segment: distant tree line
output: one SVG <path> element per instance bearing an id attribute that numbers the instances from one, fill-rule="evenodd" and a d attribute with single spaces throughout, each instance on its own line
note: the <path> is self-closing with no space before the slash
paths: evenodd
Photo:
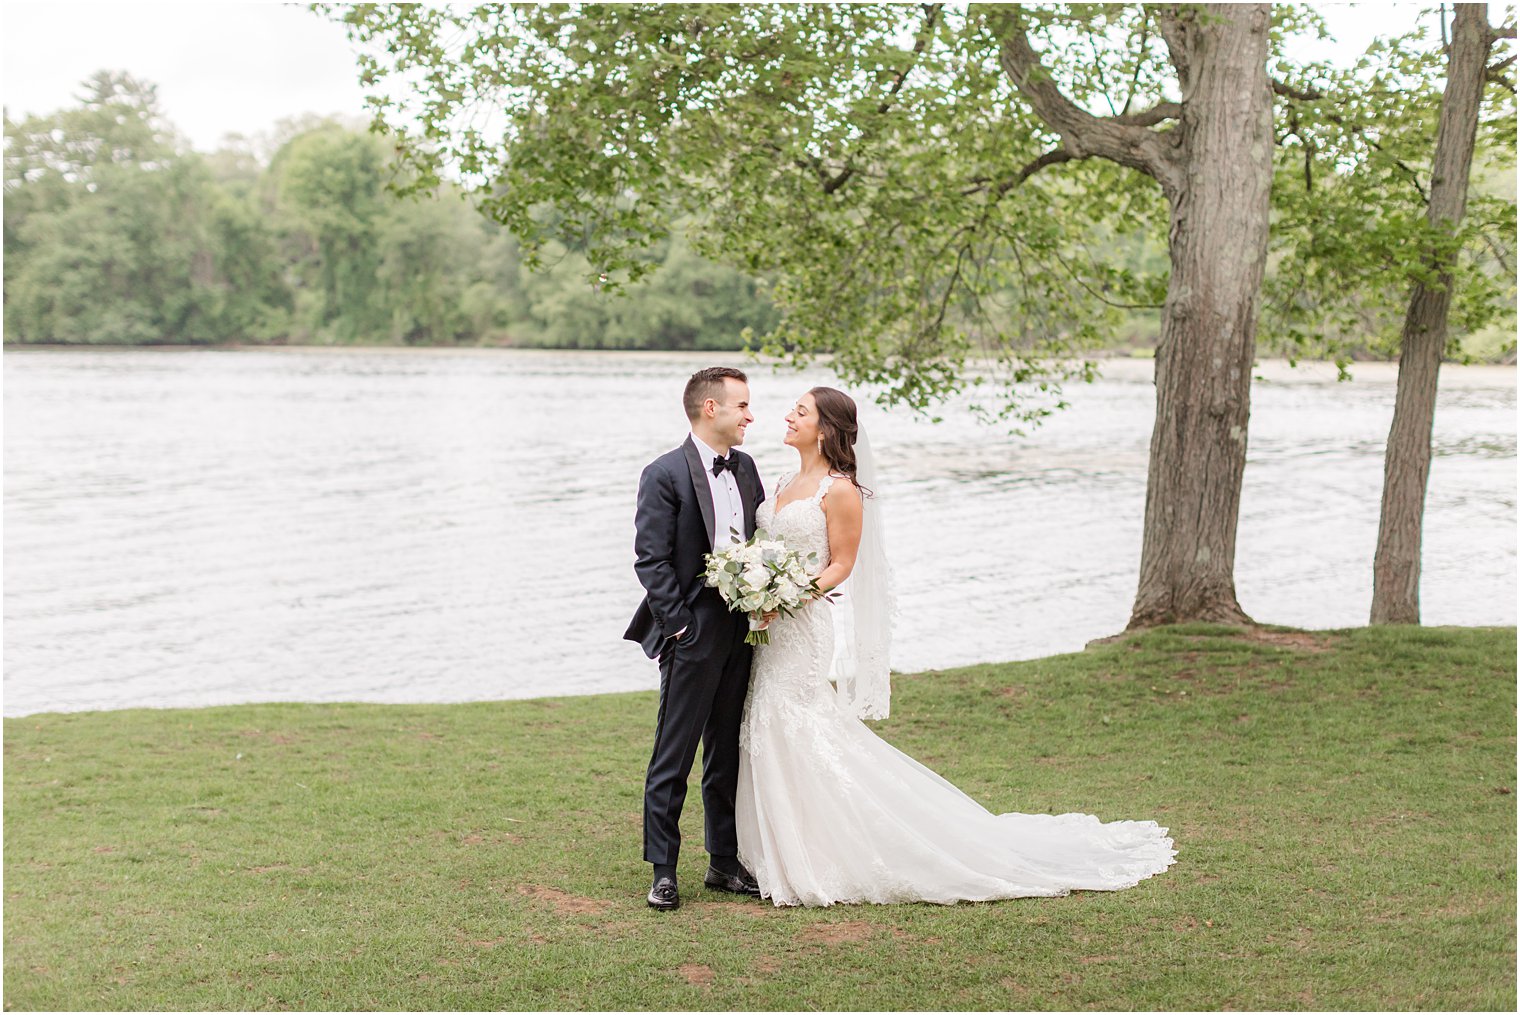
<path id="1" fill-rule="evenodd" d="M 546 205 L 539 213 L 553 236 L 532 264 L 513 235 L 446 180 L 420 190 L 386 140 L 354 124 L 310 116 L 282 123 L 261 139 L 230 136 L 215 153 L 195 153 L 162 114 L 154 85 L 122 72 L 100 71 L 84 82 L 75 107 L 4 122 L 4 330 L 6 343 L 91 345 L 314 344 L 465 345 L 571 348 L 731 350 L 743 347 L 745 330 L 766 336 L 780 323 L 765 280 L 702 257 L 679 228 L 641 255 L 657 268 L 635 285 L 602 288 L 590 259 L 592 235 L 578 242 L 553 225 L 561 213 Z M 1397 353 L 1397 336 L 1374 298 L 1359 312 L 1353 295 L 1350 331 L 1264 339 L 1262 353 L 1387 359 Z M 1124 231 L 1097 215 L 1087 226 L 1087 245 L 1110 253 L 1121 278 L 1164 280 L 1169 265 L 1165 242 L 1144 230 Z M 1160 329 L 1160 300 L 1115 309 L 1096 344 L 1149 353 Z M 1483 358 L 1514 359 L 1508 329 L 1490 328 L 1462 348 Z M 1513 201 L 1513 175 L 1501 166 L 1480 170 L 1479 187 Z"/>
<path id="2" fill-rule="evenodd" d="M 447 183 L 422 196 L 401 198 L 390 191 L 398 173 L 386 141 L 367 131 L 315 117 L 284 124 L 262 144 L 235 137 L 211 155 L 194 153 L 164 119 L 153 86 L 123 73 L 100 72 L 86 82 L 77 107 L 5 123 L 4 316 L 6 342 L 99 345 L 250 343 L 534 346 L 636 349 L 736 349 L 745 328 L 768 332 L 777 317 L 760 281 L 697 256 L 679 236 L 649 254 L 662 267 L 646 286 L 614 295 L 599 291 L 583 251 L 561 243 L 546 253 L 544 270 L 529 271 L 511 234 L 483 217 Z"/>

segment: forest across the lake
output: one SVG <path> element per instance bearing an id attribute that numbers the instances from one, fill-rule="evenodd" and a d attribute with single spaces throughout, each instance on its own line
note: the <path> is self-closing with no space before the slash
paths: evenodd
<path id="1" fill-rule="evenodd" d="M 87 345 L 396 345 L 688 350 L 734 350 L 774 329 L 781 315 L 770 299 L 771 279 L 704 258 L 679 230 L 648 252 L 657 269 L 635 284 L 605 288 L 583 245 L 555 241 L 542 251 L 536 269 L 511 233 L 481 212 L 463 191 L 446 182 L 417 195 L 398 196 L 396 186 L 407 182 L 388 140 L 357 123 L 313 116 L 284 122 L 257 138 L 230 135 L 215 152 L 196 152 L 165 117 L 153 84 L 120 72 L 100 72 L 84 84 L 76 106 L 5 122 L 4 313 L 5 343 Z M 1165 229 L 1115 232 L 1101 222 L 1088 227 L 1084 246 L 1109 250 L 1118 270 L 1137 276 L 1166 275 Z M 1098 351 L 1149 355 L 1159 332 L 1159 307 L 1125 309 Z M 1452 358 L 1483 362 L 1514 362 L 1514 340 L 1507 324 L 1454 335 Z M 1369 293 L 1365 334 L 1336 348 L 1352 359 L 1392 358 L 1399 335 Z M 1473 188 L 1513 201 L 1513 173 L 1478 165 Z M 1306 355 L 1302 340 L 1275 336 L 1265 326 L 1260 337 L 1262 354 Z"/>

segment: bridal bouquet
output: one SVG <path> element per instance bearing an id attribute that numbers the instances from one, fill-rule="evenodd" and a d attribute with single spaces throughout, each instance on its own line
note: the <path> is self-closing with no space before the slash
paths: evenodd
<path id="1" fill-rule="evenodd" d="M 752 645 L 769 643 L 768 631 L 761 627 L 763 613 L 774 612 L 790 615 L 809 597 L 832 598 L 822 595 L 815 579 L 807 571 L 808 565 L 816 563 L 817 554 L 789 549 L 783 541 L 761 530 L 746 542 L 739 542 L 735 532 L 735 542 L 706 555 L 706 584 L 717 589 L 731 611 L 742 611 L 749 615 L 749 632 L 744 640 Z"/>

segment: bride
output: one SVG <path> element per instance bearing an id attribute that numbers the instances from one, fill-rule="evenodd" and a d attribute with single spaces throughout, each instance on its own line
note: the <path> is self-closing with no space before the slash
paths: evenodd
<path id="1" fill-rule="evenodd" d="M 818 553 L 817 582 L 825 592 L 850 579 L 845 600 L 809 603 L 791 616 L 771 617 L 769 644 L 757 646 L 741 728 L 739 778 L 735 809 L 740 859 L 775 905 L 827 906 L 835 903 L 985 900 L 1129 888 L 1173 864 L 1176 849 L 1155 821 L 1101 821 L 1090 814 L 992 814 L 947 781 L 876 736 L 861 720 L 887 717 L 891 594 L 874 494 L 874 470 L 852 399 L 834 388 L 816 387 L 804 394 L 788 416 L 785 443 L 799 451 L 799 469 L 778 482 L 773 497 L 761 504 L 756 524 L 795 548 Z M 834 613 L 847 622 L 836 653 Z"/>

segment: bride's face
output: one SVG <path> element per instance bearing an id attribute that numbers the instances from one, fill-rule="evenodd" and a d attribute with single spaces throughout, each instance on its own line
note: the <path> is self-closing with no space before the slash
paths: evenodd
<path id="1" fill-rule="evenodd" d="M 797 448 L 816 447 L 819 439 L 819 422 L 814 397 L 809 393 L 804 393 L 799 399 L 793 409 L 785 418 L 787 426 L 784 443 Z"/>

